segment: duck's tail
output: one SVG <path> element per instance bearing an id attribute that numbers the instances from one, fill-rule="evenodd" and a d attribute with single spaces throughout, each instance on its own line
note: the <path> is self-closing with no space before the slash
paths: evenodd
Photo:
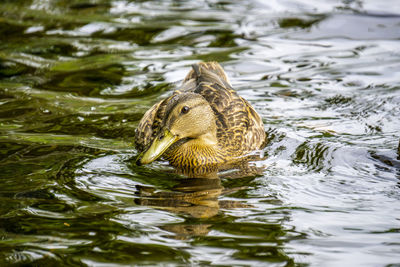
<path id="1" fill-rule="evenodd" d="M 201 62 L 196 64 L 192 65 L 192 69 L 187 75 L 184 80 L 184 83 L 192 79 L 194 79 L 197 83 L 197 84 L 201 82 L 207 82 L 214 83 L 216 82 L 225 85 L 230 85 L 229 81 L 225 72 L 218 62 Z"/>

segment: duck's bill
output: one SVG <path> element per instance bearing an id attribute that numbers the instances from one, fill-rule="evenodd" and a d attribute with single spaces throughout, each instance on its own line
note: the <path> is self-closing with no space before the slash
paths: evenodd
<path id="1" fill-rule="evenodd" d="M 152 162 L 158 158 L 173 144 L 178 140 L 178 137 L 174 135 L 167 129 L 165 129 L 161 134 L 156 137 L 148 150 L 143 153 L 137 161 L 138 164 L 147 164 Z"/>

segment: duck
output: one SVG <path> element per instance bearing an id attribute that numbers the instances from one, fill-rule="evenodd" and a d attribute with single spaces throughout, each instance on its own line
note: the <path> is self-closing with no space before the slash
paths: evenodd
<path id="1" fill-rule="evenodd" d="M 216 62 L 201 62 L 194 64 L 184 79 L 182 85 L 168 97 L 153 105 L 143 116 L 139 123 L 135 132 L 135 146 L 138 152 L 137 165 L 148 164 L 160 158 L 167 160 L 170 165 L 185 172 L 203 172 L 216 167 L 238 161 L 245 156 L 255 150 L 260 150 L 265 142 L 265 132 L 263 122 L 260 116 L 250 104 L 233 89 L 223 68 Z"/>

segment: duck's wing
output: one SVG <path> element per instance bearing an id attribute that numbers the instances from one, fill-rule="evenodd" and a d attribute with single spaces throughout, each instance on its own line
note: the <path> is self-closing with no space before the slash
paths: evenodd
<path id="1" fill-rule="evenodd" d="M 144 114 L 137 127 L 135 133 L 135 146 L 139 153 L 146 150 L 151 143 L 161 130 L 162 123 L 165 116 L 166 116 L 165 112 L 167 104 L 171 99 L 175 95 L 180 93 L 179 91 L 175 91 L 171 96 L 155 104 Z"/>
<path id="2" fill-rule="evenodd" d="M 154 134 L 157 132 L 157 123 L 159 126 L 160 120 L 160 112 L 163 106 L 165 106 L 165 99 L 153 105 L 149 110 L 148 109 L 143 116 L 138 125 L 135 132 L 135 146 L 139 153 L 145 150 L 150 143 Z"/>
<path id="3" fill-rule="evenodd" d="M 190 90 L 203 96 L 208 101 L 216 116 L 217 128 L 217 136 L 221 146 L 227 148 L 231 154 L 236 154 L 244 149 L 248 151 L 260 148 L 265 140 L 265 134 L 262 119 L 248 102 L 237 94 L 232 88 L 222 67 L 217 62 L 211 62 L 207 63 L 200 63 L 196 64 L 186 77 L 181 90 Z"/>

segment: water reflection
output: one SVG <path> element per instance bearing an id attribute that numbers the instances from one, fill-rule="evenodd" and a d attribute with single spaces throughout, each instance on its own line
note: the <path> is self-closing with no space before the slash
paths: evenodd
<path id="1" fill-rule="evenodd" d="M 137 204 L 149 206 L 170 211 L 176 213 L 182 213 L 187 214 L 195 218 L 209 218 L 214 216 L 218 213 L 220 206 L 218 198 L 221 194 L 226 194 L 227 190 L 222 187 L 220 179 L 216 178 L 189 178 L 181 181 L 177 185 L 173 187 L 171 192 L 160 192 L 151 187 L 137 186 L 138 191 L 137 193 L 140 198 L 136 200 Z M 230 189 L 229 191 L 239 190 L 240 188 L 236 189 Z"/>

